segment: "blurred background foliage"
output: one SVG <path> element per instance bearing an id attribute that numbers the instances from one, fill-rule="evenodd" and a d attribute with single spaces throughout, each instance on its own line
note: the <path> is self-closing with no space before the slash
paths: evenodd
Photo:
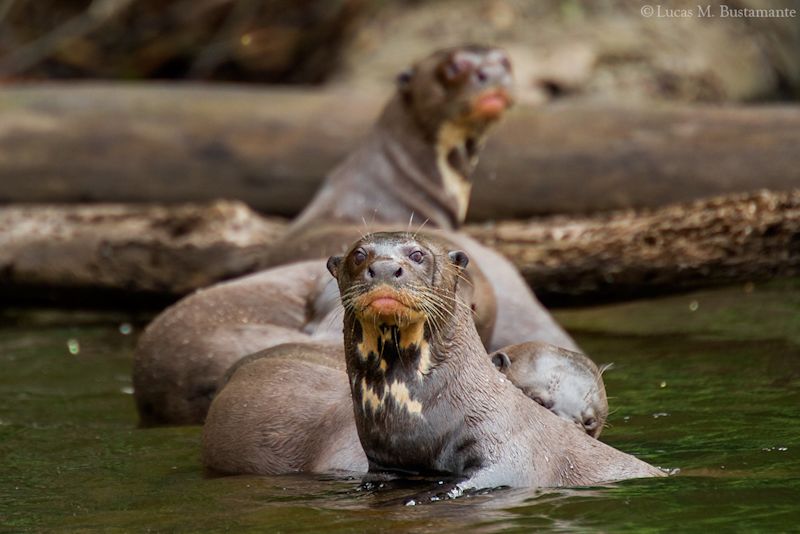
<path id="1" fill-rule="evenodd" d="M 800 93 L 800 17 L 743 18 L 697 17 L 698 1 L 662 0 L 650 3 L 668 9 L 690 9 L 695 17 L 643 17 L 641 7 L 649 3 L 631 0 L 436 0 L 428 2 L 407 0 L 0 0 L 0 81 L 16 81 L 84 78 L 135 80 L 158 79 L 307 84 L 334 82 L 350 84 L 384 84 L 402 67 L 436 47 L 472 41 L 488 42 L 507 47 L 514 58 L 522 101 L 539 102 L 565 96 L 619 100 L 668 100 L 714 102 L 737 102 L 796 99 Z M 800 8 L 800 2 L 788 0 L 707 0 L 716 14 L 721 3 L 733 8 Z"/>

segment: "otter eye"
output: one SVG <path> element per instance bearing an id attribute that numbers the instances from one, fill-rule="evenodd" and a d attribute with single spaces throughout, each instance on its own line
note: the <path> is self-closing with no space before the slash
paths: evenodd
<path id="1" fill-rule="evenodd" d="M 362 249 L 359 249 L 354 252 L 353 256 L 353 260 L 356 266 L 361 264 L 366 260 L 367 256 L 366 252 Z"/>
<path id="2" fill-rule="evenodd" d="M 451 83 L 461 78 L 473 68 L 474 64 L 471 60 L 463 57 L 454 57 L 443 66 L 441 71 L 446 82 Z"/>
<path id="3" fill-rule="evenodd" d="M 424 254 L 422 251 L 416 250 L 409 255 L 410 259 L 416 263 L 422 263 L 422 262 L 424 258 Z"/>

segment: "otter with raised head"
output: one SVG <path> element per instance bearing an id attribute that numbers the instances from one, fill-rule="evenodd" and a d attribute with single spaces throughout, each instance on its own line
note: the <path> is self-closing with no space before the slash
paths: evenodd
<path id="1" fill-rule="evenodd" d="M 573 422 L 591 436 L 598 438 L 605 424 L 608 413 L 608 403 L 601 373 L 610 366 L 605 366 L 599 369 L 590 359 L 583 354 L 540 342 L 528 342 L 509 346 L 490 354 L 491 359 L 498 370 L 502 372 L 531 399 L 568 421 Z"/>
<path id="2" fill-rule="evenodd" d="M 303 362 L 303 351 L 319 352 L 319 348 L 293 345 L 294 357 L 257 359 L 239 368 L 211 406 L 203 435 L 205 465 L 217 471 L 275 473 L 302 470 L 362 470 L 364 461 L 351 455 L 356 430 L 369 469 L 455 476 L 463 489 L 502 486 L 549 486 L 582 485 L 629 478 L 664 475 L 658 469 L 603 444 L 533 402 L 495 369 L 480 341 L 463 298 L 462 271 L 468 260 L 463 252 L 449 251 L 429 240 L 403 233 L 369 235 L 354 244 L 345 256 L 329 258 L 328 267 L 337 279 L 345 311 L 344 321 L 346 376 L 324 364 Z M 225 462 L 241 463 L 246 455 L 259 470 L 251 471 Z M 351 400 L 349 418 L 340 408 L 349 393 Z M 299 376 L 309 382 L 309 387 L 294 387 Z M 256 398 L 241 397 L 249 385 Z"/>
<path id="3" fill-rule="evenodd" d="M 470 177 L 490 126 L 497 122 L 512 103 L 513 79 L 509 57 L 504 50 L 491 47 L 470 45 L 436 51 L 398 75 L 395 93 L 362 144 L 329 175 L 311 202 L 291 225 L 286 242 L 292 244 L 293 237 L 320 224 L 343 223 L 361 224 L 365 220 L 378 225 L 404 223 L 412 218 L 436 228 L 455 229 L 462 224 L 466 215 L 471 189 Z M 288 261 L 297 261 L 290 255 Z M 276 259 L 279 264 L 287 261 Z"/>

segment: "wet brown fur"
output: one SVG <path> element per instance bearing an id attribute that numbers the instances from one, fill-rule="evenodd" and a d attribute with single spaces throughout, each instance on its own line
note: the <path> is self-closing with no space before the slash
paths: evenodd
<path id="1" fill-rule="evenodd" d="M 344 331 L 347 373 L 319 363 L 302 361 L 320 349 L 298 343 L 291 357 L 259 358 L 239 367 L 213 404 L 204 432 L 204 457 L 209 468 L 225 472 L 279 473 L 300 470 L 323 471 L 334 469 L 361 470 L 365 465 L 363 456 L 356 457 L 352 432 L 357 431 L 370 470 L 395 470 L 404 472 L 445 474 L 460 477 L 462 487 L 585 485 L 626 478 L 663 475 L 659 470 L 593 439 L 531 400 L 493 367 L 461 298 L 459 274 L 440 245 L 404 234 L 369 236 L 357 244 L 381 243 L 389 248 L 416 243 L 435 258 L 435 265 L 397 289 L 406 291 L 404 305 L 415 312 L 407 313 L 399 305 L 396 314 L 379 317 L 366 312 L 364 296 L 377 287 L 359 287 L 364 268 L 350 264 L 353 250 L 334 265 L 345 307 Z M 349 414 L 338 410 L 350 392 L 352 396 Z M 420 373 L 425 342 L 429 361 L 425 373 Z M 427 298 L 433 294 L 441 296 L 434 308 Z M 419 284 L 430 275 L 427 291 Z M 323 422 L 336 422 L 321 430 Z"/>

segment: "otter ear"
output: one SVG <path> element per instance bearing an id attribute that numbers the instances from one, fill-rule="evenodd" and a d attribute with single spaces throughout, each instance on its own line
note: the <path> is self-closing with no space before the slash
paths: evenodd
<path id="1" fill-rule="evenodd" d="M 461 251 L 452 251 L 448 253 L 449 260 L 455 265 L 462 269 L 466 268 L 469 262 L 467 254 Z"/>
<path id="2" fill-rule="evenodd" d="M 343 257 L 341 256 L 331 256 L 328 260 L 326 264 L 327 268 L 334 278 L 338 278 L 339 267 L 342 261 Z"/>
<path id="3" fill-rule="evenodd" d="M 506 371 L 510 367 L 511 363 L 509 358 L 507 354 L 501 351 L 497 351 L 491 355 L 492 362 L 499 371 Z"/>
<path id="4" fill-rule="evenodd" d="M 396 83 L 397 89 L 402 93 L 407 93 L 414 72 L 412 68 L 407 68 L 399 73 L 396 77 Z"/>

